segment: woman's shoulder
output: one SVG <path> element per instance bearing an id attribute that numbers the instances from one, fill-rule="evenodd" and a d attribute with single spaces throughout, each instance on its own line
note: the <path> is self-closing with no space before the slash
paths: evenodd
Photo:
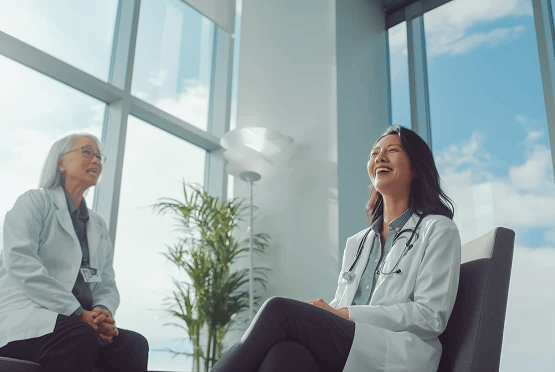
<path id="1" fill-rule="evenodd" d="M 459 234 L 458 228 L 454 221 L 450 218 L 443 215 L 435 214 L 429 214 L 424 217 L 422 221 L 423 227 L 430 233 L 438 231 L 449 231 L 457 235 Z"/>
<path id="2" fill-rule="evenodd" d="M 434 224 L 447 225 L 456 226 L 452 219 L 446 216 L 438 214 L 428 214 L 424 217 L 423 222 L 433 222 Z"/>
<path id="3" fill-rule="evenodd" d="M 23 203 L 31 206 L 38 207 L 46 207 L 49 203 L 51 199 L 50 195 L 48 194 L 47 189 L 39 188 L 41 189 L 29 189 L 19 196 L 16 202 L 16 205 Z"/>

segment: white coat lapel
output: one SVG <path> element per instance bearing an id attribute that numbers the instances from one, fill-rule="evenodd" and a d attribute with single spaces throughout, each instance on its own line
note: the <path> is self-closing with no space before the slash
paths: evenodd
<path id="1" fill-rule="evenodd" d="M 50 195 L 54 202 L 57 208 L 56 215 L 58 222 L 65 231 L 78 243 L 78 239 L 75 233 L 75 231 L 67 205 L 67 201 L 62 187 L 60 186 L 53 189 L 45 189 Z"/>
<path id="2" fill-rule="evenodd" d="M 89 256 L 92 262 L 93 257 L 96 257 L 96 251 L 97 251 L 100 239 L 100 232 L 101 230 L 97 220 L 93 217 L 89 210 L 89 219 L 86 225 L 87 236 L 89 249 Z"/>

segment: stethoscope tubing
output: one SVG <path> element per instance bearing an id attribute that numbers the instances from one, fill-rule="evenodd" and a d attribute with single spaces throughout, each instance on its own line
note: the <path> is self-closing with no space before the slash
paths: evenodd
<path id="1" fill-rule="evenodd" d="M 378 269 L 377 272 L 380 275 L 388 275 L 401 272 L 397 268 L 401 260 L 408 252 L 412 248 L 413 244 L 411 244 L 413 238 L 421 222 L 425 215 L 421 215 L 410 237 L 406 244 L 404 249 L 402 253 L 393 268 L 393 269 L 386 273 L 383 272 L 383 267 L 387 258 L 389 255 L 390 251 L 387 252 Z M 354 281 L 354 275 L 353 270 L 359 260 L 368 236 L 371 230 L 371 226 L 366 232 L 361 241 L 357 250 L 356 256 L 354 261 L 348 271 L 347 271 L 342 274 L 342 278 L 349 284 Z M 403 229 L 395 235 L 391 246 L 393 246 L 398 239 L 404 232 L 411 231 L 411 229 Z"/>

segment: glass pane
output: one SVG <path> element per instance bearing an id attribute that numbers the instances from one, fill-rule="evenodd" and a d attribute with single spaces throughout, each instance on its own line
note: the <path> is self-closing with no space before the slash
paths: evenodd
<path id="1" fill-rule="evenodd" d="M 504 332 L 500 371 L 507 372 L 530 370 L 546 371 L 555 369 L 555 316 L 552 310 L 555 305 L 555 187 L 531 1 L 502 2 L 491 0 L 473 2 L 470 8 L 466 0 L 455 0 L 425 15 L 429 86 L 434 152 L 444 186 L 456 205 L 455 220 L 461 233 L 463 244 L 499 226 L 515 230 L 516 238 Z"/>
<path id="2" fill-rule="evenodd" d="M 114 268 L 121 297 L 121 302 L 115 318 L 120 327 L 133 330 L 140 333 L 148 339 L 150 347 L 148 369 L 156 371 L 177 371 L 190 370 L 192 366 L 191 358 L 180 356 L 172 359 L 172 353 L 156 350 L 170 348 L 180 351 L 192 351 L 186 330 L 162 324 L 173 322 L 180 324 L 180 320 L 169 316 L 164 310 L 165 298 L 171 295 L 174 288 L 172 277 L 179 279 L 179 273 L 172 263 L 161 254 L 167 252 L 167 246 L 173 246 L 180 236 L 174 218 L 170 215 L 157 215 L 150 206 L 158 202 L 158 198 L 172 198 L 183 200 L 182 181 L 203 184 L 206 151 L 131 116 L 128 123 L 115 247 Z"/>
<path id="3" fill-rule="evenodd" d="M 173 115 L 203 130 L 207 130 L 213 49 L 214 24 L 180 0 L 142 0 L 132 86 L 132 94 Z"/>
<path id="4" fill-rule="evenodd" d="M 11 35 L 104 81 L 108 79 L 118 0 L 75 1 L 71 0 L 26 1 L 16 0 L 0 0 L 0 30 Z"/>
<path id="5" fill-rule="evenodd" d="M 53 143 L 60 138 L 72 132 L 86 132 L 101 138 L 103 116 L 105 107 L 104 103 L 98 101 L 0 55 L 0 70 L 2 74 L 2 84 L 0 84 L 0 100 L 2 107 L 0 115 L 0 173 L 4 180 L 10 180 L 3 183 L 0 195 L 0 226 L 3 226 L 6 212 L 12 208 L 17 198 L 27 190 L 37 188 L 44 160 Z M 95 187 L 89 189 L 85 199 L 88 207 L 92 208 Z M 3 250 L 3 230 L 0 230 L 0 250 Z"/>
<path id="6" fill-rule="evenodd" d="M 388 29 L 391 85 L 392 113 L 392 124 L 402 125 L 409 128 L 411 127 L 410 101 L 409 90 L 408 59 L 407 44 L 407 36 L 406 21 Z"/>

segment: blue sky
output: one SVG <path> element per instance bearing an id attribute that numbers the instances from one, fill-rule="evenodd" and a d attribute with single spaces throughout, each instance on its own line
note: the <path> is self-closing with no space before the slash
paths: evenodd
<path id="1" fill-rule="evenodd" d="M 479 236 L 497 226 L 503 226 L 516 231 L 513 265 L 505 325 L 500 371 L 506 372 L 534 370 L 543 371 L 553 370 L 555 362 L 552 352 L 555 347 L 555 322 L 551 310 L 555 304 L 555 192 L 555 186 L 531 2 L 527 0 L 454 0 L 424 15 L 425 23 L 433 151 L 446 193 L 454 199 L 456 207 L 455 219 L 464 243 Z M 410 127 L 408 68 L 406 49 L 406 25 L 402 24 L 390 30 L 393 123 Z M 532 313 L 534 317 L 524 326 L 522 319 Z"/>
<path id="2" fill-rule="evenodd" d="M 433 148 L 444 183 L 457 204 L 457 222 L 464 242 L 476 237 L 496 226 L 506 226 L 516 231 L 516 244 L 507 314 L 501 372 L 530 370 L 518 364 L 534 359 L 538 371 L 554 370 L 555 360 L 550 356 L 555 348 L 555 324 L 552 314 L 535 313 L 523 329 L 520 320 L 539 308 L 553 309 L 555 302 L 553 290 L 555 266 L 555 191 L 534 27 L 530 0 L 454 0 L 425 16 L 428 51 L 428 70 L 432 120 Z M 0 200 L 0 211 L 8 210 L 22 190 L 36 187 L 41 162 L 52 142 L 69 130 L 82 130 L 100 134 L 105 105 L 0 56 L 2 114 L 0 148 L 3 154 L 0 169 L 2 174 L 15 174 Z M 207 41 L 211 36 L 210 22 L 180 2 L 165 0 L 159 8 L 153 0 L 142 0 L 151 20 L 140 20 L 140 26 L 157 28 L 139 34 L 133 94 L 202 128 L 206 124 L 209 84 L 206 58 L 211 58 Z M 202 183 L 204 152 L 135 119 L 130 119 L 128 135 L 124 170 L 117 244 L 120 254 L 146 242 L 163 250 L 168 241 L 168 222 L 139 207 L 155 202 L 157 197 L 179 197 L 179 182 L 183 176 Z M 84 13 L 80 3 L 69 0 L 52 0 L 48 12 L 38 9 L 35 2 L 0 0 L 0 29 L 13 35 L 101 79 L 106 80 L 115 16 L 115 0 L 99 0 Z M 159 293 L 172 288 L 160 280 L 136 286 L 125 282 L 125 264 L 117 268 L 122 301 L 117 320 L 122 327 L 140 331 L 157 347 L 175 343 L 176 330 L 161 325 L 168 319 L 141 304 L 158 303 Z M 395 123 L 410 127 L 404 24 L 391 32 L 393 117 Z M 196 169 L 162 169 L 168 158 L 203 158 Z M 167 274 L 171 269 L 154 254 L 130 266 L 157 265 L 153 275 Z M 164 353 L 151 353 L 151 370 L 171 363 Z M 148 223 L 149 236 L 137 236 L 132 227 Z M 144 173 L 158 172 L 157 182 L 144 181 Z M 81 17 L 69 17 L 59 8 Z M 176 370 L 184 361 L 174 360 Z M 523 338 L 531 341 L 521 346 Z"/>
<path id="3" fill-rule="evenodd" d="M 493 171 L 499 175 L 506 173 L 509 165 L 522 161 L 522 150 L 514 149 L 514 145 L 521 146 L 522 139 L 530 129 L 542 130 L 546 131 L 546 118 L 533 18 L 530 14 L 514 18 L 506 17 L 490 22 L 477 24 L 468 29 L 468 33 L 486 33 L 497 28 L 524 27 L 521 31 L 493 45 L 479 45 L 465 53 L 456 55 L 446 54 L 428 56 L 428 73 L 433 142 L 434 151 L 444 148 L 462 138 L 470 138 L 473 132 L 478 130 L 486 136 L 489 150 L 498 158 Z M 408 80 L 408 72 L 405 85 L 393 86 L 393 122 L 410 127 Z M 526 124 L 521 123 L 515 118 L 520 115 L 526 117 Z M 548 146 L 548 139 L 546 135 L 541 142 Z"/>
<path id="4" fill-rule="evenodd" d="M 437 158 L 452 145 L 460 146 L 465 141 L 469 141 L 475 136 L 478 148 L 474 151 L 472 160 L 458 165 L 458 171 L 471 169 L 476 182 L 490 178 L 499 179 L 506 178 L 512 168 L 524 165 L 534 152 L 534 147 L 540 146 L 549 149 L 545 111 L 533 17 L 527 1 L 508 1 L 505 11 L 485 19 L 478 14 L 467 14 L 467 19 L 460 15 L 462 0 L 456 0 L 425 15 L 425 24 L 428 52 L 428 72 L 433 150 Z M 390 32 L 390 41 L 392 45 L 392 68 L 401 72 L 392 72 L 393 122 L 410 127 L 410 122 L 406 44 L 400 46 L 400 40 L 406 37 L 406 31 L 400 29 L 406 27 L 403 23 Z M 516 240 L 536 248 L 545 244 L 543 237 L 546 227 L 526 226 Z M 545 168 L 542 177 L 553 182 L 553 172 L 551 166 Z M 443 23 L 437 22 L 440 18 L 445 19 Z M 532 144 L 527 136 L 534 139 Z"/>

